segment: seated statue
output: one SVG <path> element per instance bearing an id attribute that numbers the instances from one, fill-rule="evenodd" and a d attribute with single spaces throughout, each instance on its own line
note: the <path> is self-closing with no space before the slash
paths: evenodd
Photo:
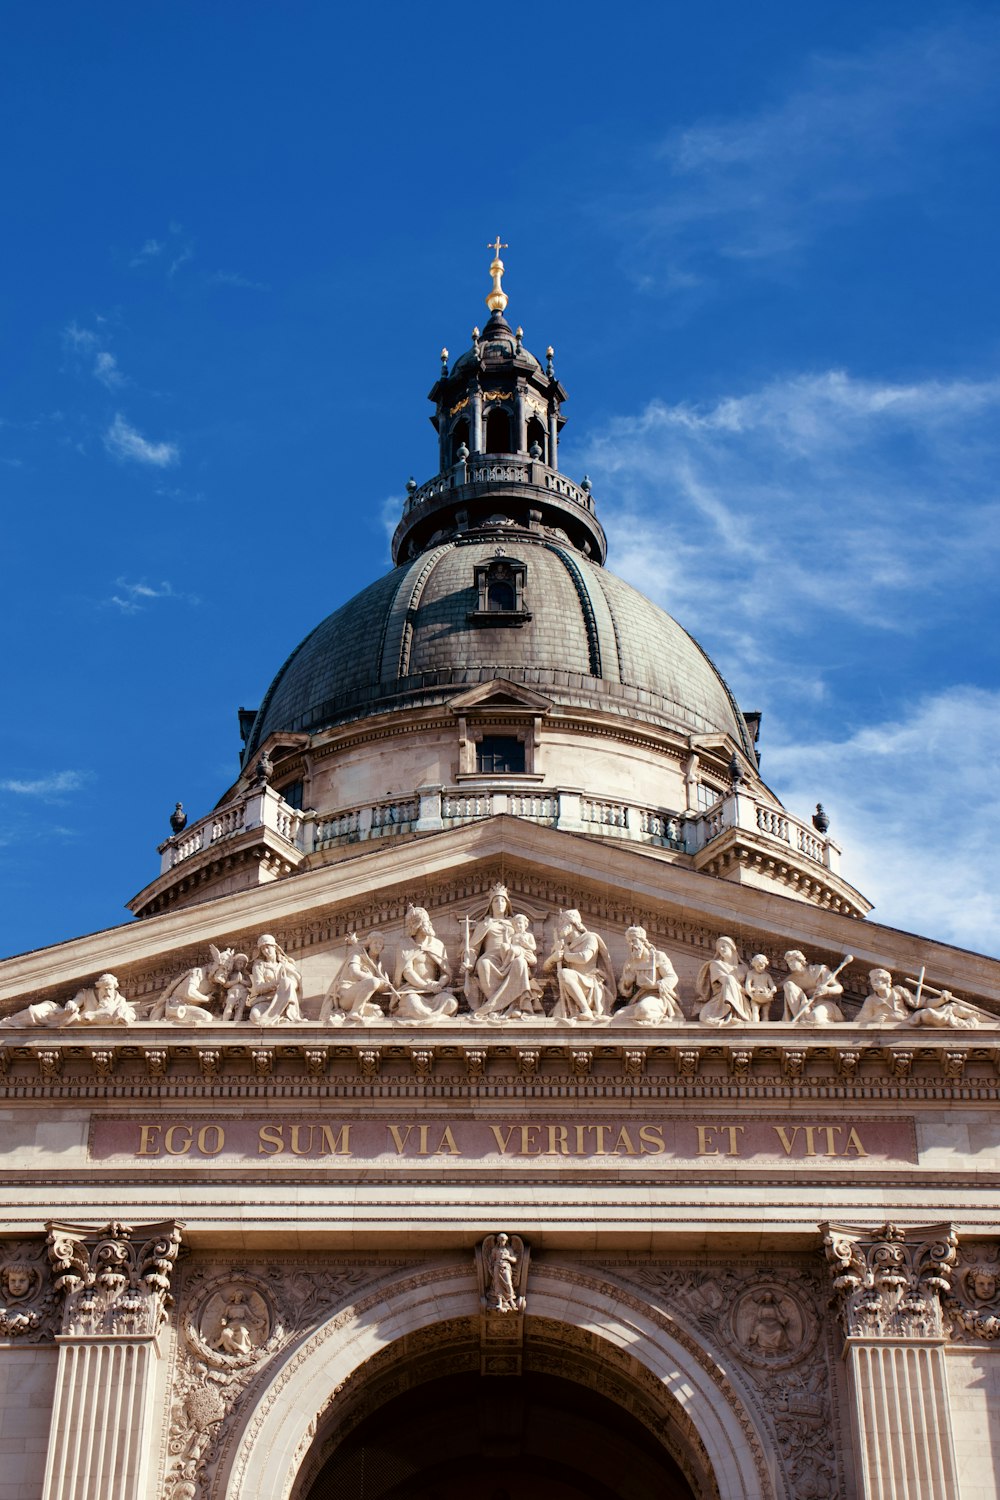
<path id="1" fill-rule="evenodd" d="M 466 998 L 477 1019 L 497 1021 L 538 1014 L 540 1010 L 532 977 L 536 961 L 535 941 L 527 917 L 514 917 L 507 888 L 499 884 L 492 889 L 487 913 L 471 931 L 466 918 L 466 938 L 463 962 Z"/>
<path id="2" fill-rule="evenodd" d="M 905 981 L 915 986 L 914 992 L 904 985 L 894 985 L 890 971 L 877 967 L 869 972 L 869 992 L 856 1019 L 858 1025 L 891 1025 L 938 1028 L 971 1029 L 990 1024 L 990 1018 L 975 1008 L 959 1000 L 948 990 L 930 986 L 922 979 Z"/>
<path id="3" fill-rule="evenodd" d="M 561 923 L 552 951 L 543 964 L 543 970 L 556 974 L 557 998 L 552 1013 L 553 1017 L 573 1023 L 609 1020 L 616 987 L 610 956 L 602 938 L 586 928 L 578 910 L 570 909 L 561 914 Z"/>
<path id="4" fill-rule="evenodd" d="M 789 977 L 783 984 L 784 1008 L 782 1022 L 812 1027 L 844 1021 L 844 1014 L 832 997 L 844 993 L 837 977 L 850 958 L 846 960 L 833 972 L 824 964 L 808 964 L 803 953 L 797 950 L 791 950 L 784 955 Z"/>
<path id="5" fill-rule="evenodd" d="M 736 944 L 729 936 L 720 936 L 716 941 L 714 957 L 701 967 L 696 984 L 698 998 L 702 1002 L 698 1017 L 703 1023 L 717 1026 L 751 1024 L 760 1020 L 758 1011 L 746 991 L 747 967 L 740 959 Z"/>
<path id="6" fill-rule="evenodd" d="M 406 936 L 398 952 L 395 973 L 395 996 L 390 1010 L 395 1019 L 416 1024 L 427 1024 L 456 1015 L 458 1002 L 451 990 L 451 970 L 444 943 L 436 935 L 427 911 L 421 907 L 410 905 L 406 914 L 405 927 Z"/>
<path id="7" fill-rule="evenodd" d="M 910 1024 L 914 996 L 903 987 L 894 985 L 890 971 L 883 968 L 875 968 L 868 973 L 869 992 L 856 1018 L 856 1025 L 903 1025 Z"/>
<path id="8" fill-rule="evenodd" d="M 376 996 L 386 996 L 386 1005 L 396 993 L 382 965 L 381 959 L 385 944 L 381 934 L 375 931 L 363 942 L 355 932 L 348 936 L 348 957 L 328 993 L 321 1016 L 323 1022 L 339 1016 L 345 1022 L 361 1025 L 384 1019 L 384 1011 L 375 1001 Z"/>
<path id="9" fill-rule="evenodd" d="M 44 1026 L 52 1028 L 73 1025 L 130 1025 L 137 1020 L 135 1009 L 119 991 L 117 977 L 106 972 L 95 981 L 93 987 L 81 990 L 63 1006 L 54 1001 L 44 1001 L 33 1004 L 0 1021 L 0 1027 Z"/>
<path id="10" fill-rule="evenodd" d="M 232 948 L 220 950 L 213 944 L 209 944 L 212 960 L 211 964 L 188 969 L 170 984 L 150 1011 L 148 1019 L 152 1021 L 165 1021 L 176 1024 L 209 1024 L 217 1019 L 210 1007 L 217 997 L 224 991 L 235 955 Z"/>
<path id="11" fill-rule="evenodd" d="M 678 978 L 669 957 L 650 942 L 643 926 L 630 926 L 625 933 L 628 952 L 618 985 L 618 994 L 626 1003 L 614 1011 L 613 1020 L 619 1023 L 654 1026 L 673 1021 L 684 1021 L 685 1017 L 677 998 Z"/>
<path id="12" fill-rule="evenodd" d="M 300 1004 L 301 994 L 301 974 L 297 966 L 280 947 L 272 935 L 263 933 L 257 941 L 255 958 L 251 972 L 251 987 L 249 997 L 250 1019 L 255 1025 L 265 1026 L 302 1021 Z"/>

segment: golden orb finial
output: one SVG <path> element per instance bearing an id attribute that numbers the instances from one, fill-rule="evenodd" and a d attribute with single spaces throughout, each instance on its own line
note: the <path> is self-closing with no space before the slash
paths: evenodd
<path id="1" fill-rule="evenodd" d="M 508 303 L 508 298 L 501 285 L 501 278 L 504 272 L 504 264 L 500 256 L 500 250 L 509 247 L 506 243 L 502 243 L 498 234 L 495 241 L 487 247 L 494 251 L 494 258 L 490 267 L 490 274 L 493 280 L 493 288 L 485 300 L 487 306 L 491 312 L 502 314 Z"/>

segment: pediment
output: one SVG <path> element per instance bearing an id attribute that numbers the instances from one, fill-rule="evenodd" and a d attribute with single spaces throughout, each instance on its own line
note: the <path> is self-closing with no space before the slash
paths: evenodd
<path id="1" fill-rule="evenodd" d="M 553 701 L 521 685 L 502 678 L 496 678 L 487 683 L 482 683 L 450 700 L 449 707 L 458 714 L 466 714 L 474 710 L 490 710 L 501 709 L 537 714 L 545 714 L 553 708 Z"/>

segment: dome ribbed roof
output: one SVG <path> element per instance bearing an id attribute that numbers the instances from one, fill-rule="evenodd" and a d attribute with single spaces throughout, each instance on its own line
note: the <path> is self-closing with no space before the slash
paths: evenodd
<path id="1" fill-rule="evenodd" d="M 296 648 L 274 679 L 257 714 L 247 746 L 248 758 L 273 731 L 316 731 L 354 719 L 409 706 L 442 703 L 469 686 L 501 676 L 536 690 L 563 707 L 586 707 L 664 725 L 685 734 L 728 733 L 753 758 L 747 726 L 725 682 L 697 643 L 664 611 L 620 579 L 560 542 L 522 534 L 447 540 L 370 585 L 329 616 Z M 474 566 L 492 560 L 500 549 L 506 560 L 526 564 L 524 602 L 532 617 L 515 627 L 468 619 L 479 605 Z"/>

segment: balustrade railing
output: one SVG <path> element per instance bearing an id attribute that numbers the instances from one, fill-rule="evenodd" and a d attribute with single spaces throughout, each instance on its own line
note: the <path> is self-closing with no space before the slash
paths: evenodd
<path id="1" fill-rule="evenodd" d="M 577 789 L 518 787 L 498 782 L 465 787 L 423 787 L 413 797 L 382 800 L 323 814 L 294 810 L 270 787 L 259 788 L 222 807 L 161 846 L 162 874 L 202 852 L 261 826 L 304 855 L 319 850 L 401 835 L 449 828 L 503 814 L 566 830 L 649 844 L 693 855 L 733 828 L 779 843 L 834 872 L 838 869 L 838 846 L 783 810 L 758 802 L 740 789 L 698 813 L 672 811 L 622 800 L 592 797 Z"/>
<path id="2" fill-rule="evenodd" d="M 514 484 L 529 485 L 555 493 L 593 514 L 594 504 L 591 492 L 536 459 L 529 461 L 503 455 L 476 454 L 442 472 L 409 493 L 404 503 L 403 514 L 407 516 L 424 504 L 466 484 Z"/>

